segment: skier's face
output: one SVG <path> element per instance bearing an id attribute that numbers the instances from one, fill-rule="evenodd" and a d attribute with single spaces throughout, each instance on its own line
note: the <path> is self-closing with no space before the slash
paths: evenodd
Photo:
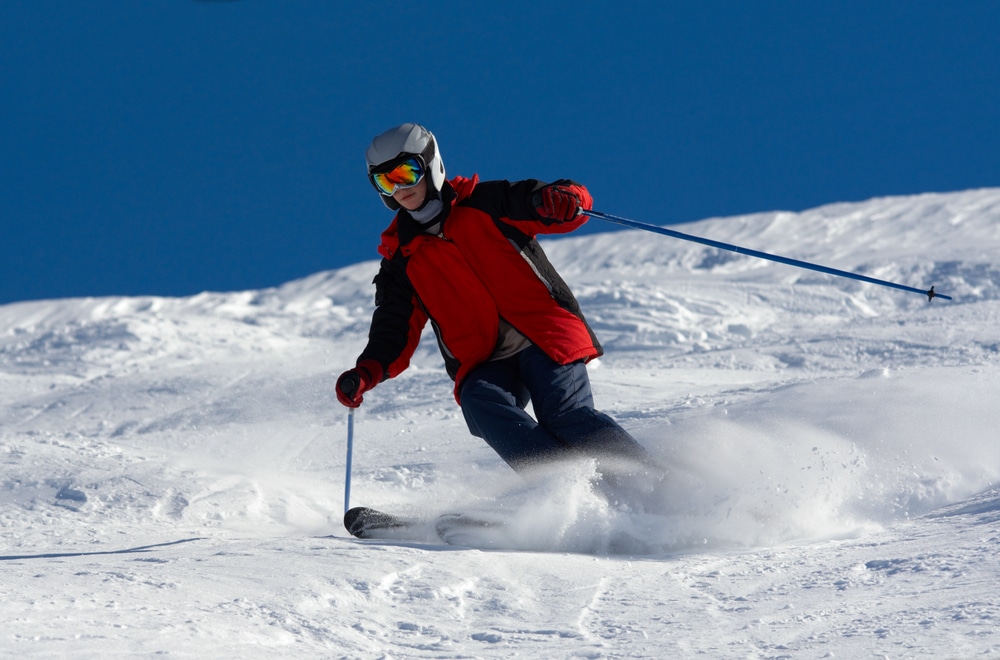
<path id="1" fill-rule="evenodd" d="M 421 207 L 426 199 L 427 191 L 427 178 L 425 175 L 416 185 L 406 188 L 398 188 L 392 195 L 393 199 L 405 209 L 410 211 L 415 210 Z"/>

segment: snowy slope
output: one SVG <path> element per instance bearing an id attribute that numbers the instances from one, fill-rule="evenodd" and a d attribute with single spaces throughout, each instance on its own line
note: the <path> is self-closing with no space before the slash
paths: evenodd
<path id="1" fill-rule="evenodd" d="M 0 307 L 0 655 L 98 657 L 170 653 L 183 656 L 474 657 L 1000 657 L 1000 447 L 995 439 L 1000 420 L 1000 270 L 1000 189 L 835 204 L 805 212 L 709 219 L 677 230 L 954 295 L 951 303 L 783 266 L 643 232 L 620 232 L 546 241 L 546 250 L 577 294 L 607 352 L 591 369 L 598 405 L 618 419 L 671 468 L 669 487 L 655 515 L 610 509 L 587 489 L 589 465 L 572 466 L 525 485 L 465 429 L 432 341 L 424 341 L 409 372 L 369 393 L 357 420 L 352 502 L 399 510 L 440 512 L 472 506 L 519 518 L 503 539 L 472 536 L 467 548 L 428 544 L 361 542 L 342 530 L 346 414 L 332 396 L 333 381 L 365 345 L 375 260 L 262 291 L 203 294 L 189 298 L 114 298 L 38 301 Z"/>

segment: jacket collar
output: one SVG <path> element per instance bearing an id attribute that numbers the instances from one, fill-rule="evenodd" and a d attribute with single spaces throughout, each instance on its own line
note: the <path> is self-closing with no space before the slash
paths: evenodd
<path id="1" fill-rule="evenodd" d="M 390 258 L 401 246 L 405 246 L 412 242 L 416 237 L 424 233 L 422 226 L 414 220 L 408 211 L 401 209 L 397 214 L 388 228 L 382 233 L 379 253 L 386 258 Z M 440 214 L 429 223 L 431 224 L 441 222 L 442 227 L 450 214 L 452 207 L 470 196 L 478 181 L 478 176 L 474 175 L 471 179 L 463 177 L 457 177 L 444 183 L 441 195 L 444 206 Z"/>

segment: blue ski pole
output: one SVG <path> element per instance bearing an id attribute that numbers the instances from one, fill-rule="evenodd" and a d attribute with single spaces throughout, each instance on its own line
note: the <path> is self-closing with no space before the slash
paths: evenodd
<path id="1" fill-rule="evenodd" d="M 348 413 L 347 430 L 347 444 L 346 465 L 344 507 L 345 514 L 349 510 L 350 506 L 351 477 L 352 473 L 353 447 L 354 423 L 354 409 L 350 408 Z"/>
<path id="2" fill-rule="evenodd" d="M 350 499 L 353 453 L 354 420 L 355 408 L 351 407 L 348 412 L 347 427 L 347 452 L 346 457 L 345 480 L 344 509 L 346 514 L 350 507 Z M 359 386 L 360 382 L 356 374 L 349 372 L 338 385 L 342 391 L 351 396 Z"/>
<path id="3" fill-rule="evenodd" d="M 763 252 L 709 239 L 699 237 L 658 226 L 592 210 L 580 210 L 585 215 L 621 225 L 652 232 L 750 256 L 793 266 L 897 289 L 926 295 L 929 301 L 936 297 L 951 301 L 951 296 L 936 293 L 933 286 L 927 291 L 892 282 L 832 268 L 799 260 Z"/>

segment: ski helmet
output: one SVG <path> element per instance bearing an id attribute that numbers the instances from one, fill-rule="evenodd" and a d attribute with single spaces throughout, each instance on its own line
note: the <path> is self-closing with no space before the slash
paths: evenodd
<path id="1" fill-rule="evenodd" d="M 373 139 L 366 152 L 367 167 L 370 181 L 372 173 L 394 161 L 411 157 L 418 158 L 424 167 L 428 181 L 428 188 L 431 194 L 439 193 L 442 189 L 445 181 L 445 170 L 434 135 L 424 127 L 413 123 L 405 123 L 380 134 Z M 401 207 L 392 197 L 380 194 L 383 203 L 392 210 L 397 210 Z"/>

